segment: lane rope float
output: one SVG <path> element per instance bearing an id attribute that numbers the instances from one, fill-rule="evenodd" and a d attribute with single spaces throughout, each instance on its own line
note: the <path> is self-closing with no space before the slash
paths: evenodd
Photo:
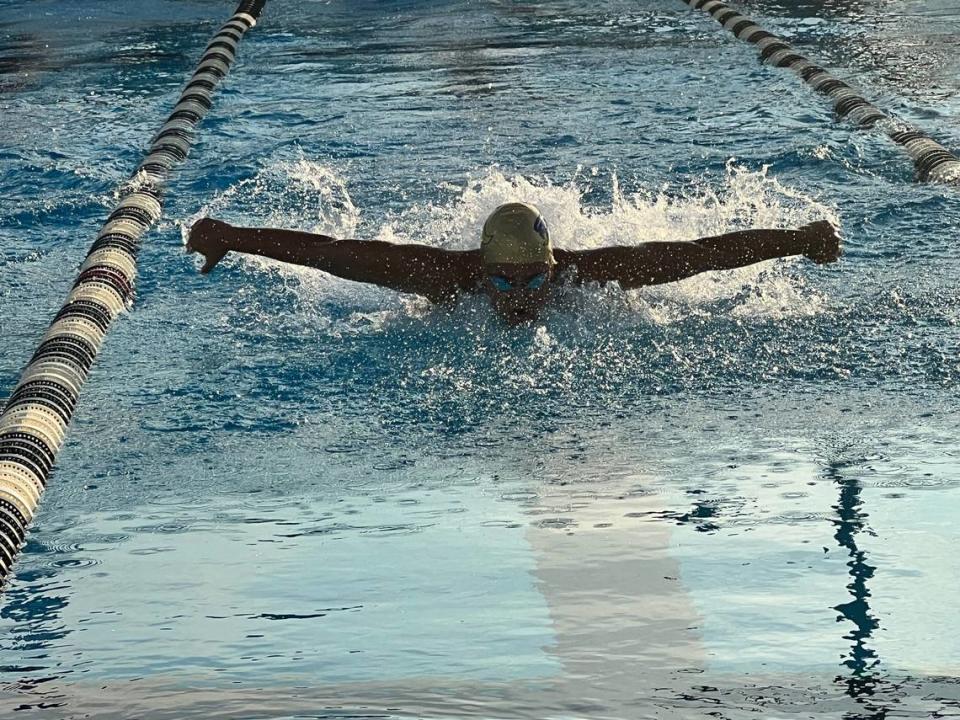
<path id="1" fill-rule="evenodd" d="M 0 588 L 5 584 L 37 510 L 38 504 L 64 439 L 82 387 L 100 349 L 104 336 L 117 316 L 132 305 L 137 268 L 137 256 L 143 236 L 160 219 L 162 192 L 173 170 L 187 157 L 196 129 L 212 105 L 213 94 L 234 63 L 240 41 L 255 24 L 267 0 L 245 0 L 208 43 L 199 62 L 167 119 L 153 138 L 144 159 L 121 189 L 122 197 L 108 217 L 89 250 L 70 293 L 41 340 L 0 415 Z"/>
<path id="2" fill-rule="evenodd" d="M 848 118 L 862 128 L 880 128 L 896 143 L 904 148 L 916 167 L 918 179 L 934 182 L 960 185 L 960 158 L 923 132 L 901 120 L 889 116 L 856 92 L 847 84 L 798 53 L 785 41 L 762 28 L 753 21 L 719 0 L 683 0 L 689 6 L 709 14 L 737 38 L 753 44 L 759 49 L 762 61 L 770 65 L 787 68 L 794 72 L 816 91 L 829 97 L 839 118 Z"/>

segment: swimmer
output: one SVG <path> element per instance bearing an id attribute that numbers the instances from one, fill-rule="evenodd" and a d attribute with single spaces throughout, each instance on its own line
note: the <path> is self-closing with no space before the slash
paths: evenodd
<path id="1" fill-rule="evenodd" d="M 464 293 L 485 293 L 498 315 L 511 325 L 533 321 L 549 301 L 558 283 L 617 283 L 625 290 L 681 280 L 705 272 L 738 268 L 774 258 L 802 255 L 819 264 L 835 262 L 841 254 L 841 240 L 831 222 L 819 221 L 794 229 L 766 229 L 739 231 L 689 242 L 661 241 L 584 250 L 553 248 L 544 218 L 535 206 L 516 202 L 500 206 L 485 220 L 479 249 L 456 251 L 423 245 L 343 239 L 285 229 L 235 227 L 207 217 L 192 225 L 186 249 L 206 257 L 200 272 L 209 273 L 228 251 L 253 254 L 324 271 L 342 278 L 423 296 L 436 303 L 451 302 Z"/>

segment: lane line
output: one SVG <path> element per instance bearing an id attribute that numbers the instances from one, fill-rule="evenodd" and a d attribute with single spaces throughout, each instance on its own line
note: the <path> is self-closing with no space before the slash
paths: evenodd
<path id="1" fill-rule="evenodd" d="M 946 148 L 918 129 L 885 113 L 855 91 L 847 84 L 797 52 L 781 38 L 765 30 L 752 20 L 719 0 L 683 0 L 689 6 L 709 14 L 726 29 L 738 38 L 757 46 L 763 63 L 791 70 L 816 91 L 830 98 L 838 117 L 847 118 L 862 128 L 879 128 L 896 143 L 904 148 L 914 163 L 918 179 L 933 182 L 960 185 L 960 159 Z"/>
<path id="2" fill-rule="evenodd" d="M 187 158 L 197 127 L 212 106 L 212 95 L 233 64 L 239 44 L 246 32 L 255 26 L 266 0 L 245 0 L 210 41 L 172 111 L 154 137 L 144 159 L 120 191 L 124 193 L 98 233 L 84 261 L 72 289 L 23 372 L 0 416 L 0 588 L 6 584 L 63 442 L 82 387 L 113 321 L 133 303 L 138 253 L 143 236 L 161 218 L 163 192 L 173 170 Z"/>

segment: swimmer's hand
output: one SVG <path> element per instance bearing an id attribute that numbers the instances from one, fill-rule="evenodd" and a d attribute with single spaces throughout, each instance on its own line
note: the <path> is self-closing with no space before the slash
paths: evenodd
<path id="1" fill-rule="evenodd" d="M 836 262 L 842 254 L 842 240 L 834 226 L 828 221 L 818 221 L 801 227 L 806 233 L 806 248 L 803 254 L 811 260 L 819 264 L 826 264 Z"/>
<path id="2" fill-rule="evenodd" d="M 187 251 L 201 254 L 206 258 L 200 272 L 204 274 L 208 273 L 214 268 L 230 249 L 228 242 L 234 228 L 227 223 L 209 218 L 202 218 L 191 227 L 186 247 Z"/>

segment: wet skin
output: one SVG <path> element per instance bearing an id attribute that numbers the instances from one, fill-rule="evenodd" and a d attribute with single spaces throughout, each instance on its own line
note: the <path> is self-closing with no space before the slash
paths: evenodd
<path id="1" fill-rule="evenodd" d="M 348 280 L 369 283 L 406 293 L 418 294 L 436 303 L 453 303 L 460 294 L 486 293 L 496 313 L 512 326 L 533 321 L 551 297 L 555 278 L 562 275 L 565 283 L 615 283 L 625 290 L 681 280 L 704 272 L 733 269 L 775 258 L 802 255 L 819 264 L 834 263 L 842 253 L 842 240 L 833 225 L 826 221 L 813 222 L 796 229 L 761 229 L 737 231 L 691 241 L 657 241 L 584 250 L 554 249 L 555 266 L 539 263 L 484 265 L 481 250 L 451 250 L 415 243 L 397 244 L 384 241 L 343 239 L 285 229 L 236 227 L 224 222 L 207 218 L 199 220 L 191 229 L 186 249 L 205 256 L 201 272 L 209 273 L 229 251 L 257 255 L 317 269 Z M 539 286 L 527 287 L 530 280 L 543 273 L 547 276 Z"/>

